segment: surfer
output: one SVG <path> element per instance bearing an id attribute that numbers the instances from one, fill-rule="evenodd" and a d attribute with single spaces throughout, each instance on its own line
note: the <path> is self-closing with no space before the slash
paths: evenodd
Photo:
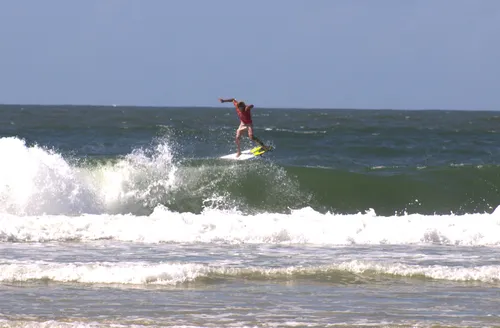
<path id="1" fill-rule="evenodd" d="M 263 142 L 253 135 L 253 125 L 251 115 L 251 110 L 255 105 L 247 105 L 242 101 L 238 101 L 233 98 L 229 99 L 225 99 L 219 98 L 220 103 L 232 102 L 236 109 L 237 114 L 240 120 L 240 124 L 236 132 L 236 138 L 237 152 L 236 157 L 239 157 L 241 153 L 240 142 L 241 133 L 246 130 L 248 134 L 249 139 L 259 144 L 264 150 L 268 150 L 269 146 L 265 146 Z"/>

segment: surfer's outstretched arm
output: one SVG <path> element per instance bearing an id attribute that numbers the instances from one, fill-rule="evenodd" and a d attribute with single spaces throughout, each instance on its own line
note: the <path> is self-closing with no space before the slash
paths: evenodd
<path id="1" fill-rule="evenodd" d="M 220 98 L 219 97 L 219 101 L 222 103 L 229 102 L 233 102 L 236 100 L 233 98 L 226 99 Z"/>

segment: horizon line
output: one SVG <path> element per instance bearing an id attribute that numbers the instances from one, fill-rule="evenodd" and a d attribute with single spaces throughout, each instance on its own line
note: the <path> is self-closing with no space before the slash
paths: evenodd
<path id="1" fill-rule="evenodd" d="M 172 105 L 139 105 L 117 104 L 81 104 L 59 103 L 36 104 L 34 103 L 0 103 L 0 106 L 55 106 L 60 107 L 64 106 L 77 107 L 110 107 L 114 108 L 123 107 L 146 108 L 215 108 L 219 109 L 224 107 L 209 105 L 210 106 L 194 105 L 182 105 L 178 106 Z M 254 106 L 258 108 L 269 109 L 281 109 L 318 110 L 389 110 L 412 111 L 499 111 L 500 109 L 474 109 L 456 108 L 452 109 L 440 108 L 368 108 L 346 107 L 283 107 L 261 106 Z"/>

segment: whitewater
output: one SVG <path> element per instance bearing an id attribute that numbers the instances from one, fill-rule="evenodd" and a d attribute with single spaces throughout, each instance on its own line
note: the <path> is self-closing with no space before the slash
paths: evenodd
<path id="1" fill-rule="evenodd" d="M 206 208 L 199 214 L 187 212 L 181 213 L 170 210 L 159 202 L 170 190 L 181 187 L 184 182 L 176 177 L 177 168 L 167 144 L 158 145 L 150 157 L 142 151 L 136 151 L 113 163 L 105 163 L 94 167 L 78 166 L 56 152 L 36 146 L 27 147 L 23 140 L 16 138 L 1 138 L 0 143 L 0 152 L 10 156 L 0 164 L 1 227 L 0 236 L 1 241 L 35 242 L 77 240 L 88 241 L 107 239 L 122 241 L 155 243 L 170 242 L 193 243 L 198 242 L 257 243 L 335 245 L 368 244 L 438 244 L 483 246 L 500 244 L 500 211 L 462 215 L 436 215 L 430 216 L 415 214 L 385 217 L 377 216 L 372 208 L 368 212 L 351 215 L 340 215 L 333 213 L 320 213 L 309 207 L 293 210 L 289 214 L 271 213 L 247 215 L 236 209 L 219 209 L 217 204 L 225 204 L 224 196 L 215 195 L 211 198 L 202 200 Z M 135 205 L 147 205 L 153 208 L 149 215 L 138 215 L 128 211 Z"/>

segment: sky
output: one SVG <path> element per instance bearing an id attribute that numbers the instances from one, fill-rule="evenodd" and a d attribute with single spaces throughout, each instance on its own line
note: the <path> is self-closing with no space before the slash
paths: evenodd
<path id="1" fill-rule="evenodd" d="M 0 0 L 0 104 L 62 104 L 172 106 L 218 106 L 217 97 L 237 98 L 261 107 L 401 109 L 468 109 L 500 110 L 500 0 L 492 0 L 150 0 Z"/>

